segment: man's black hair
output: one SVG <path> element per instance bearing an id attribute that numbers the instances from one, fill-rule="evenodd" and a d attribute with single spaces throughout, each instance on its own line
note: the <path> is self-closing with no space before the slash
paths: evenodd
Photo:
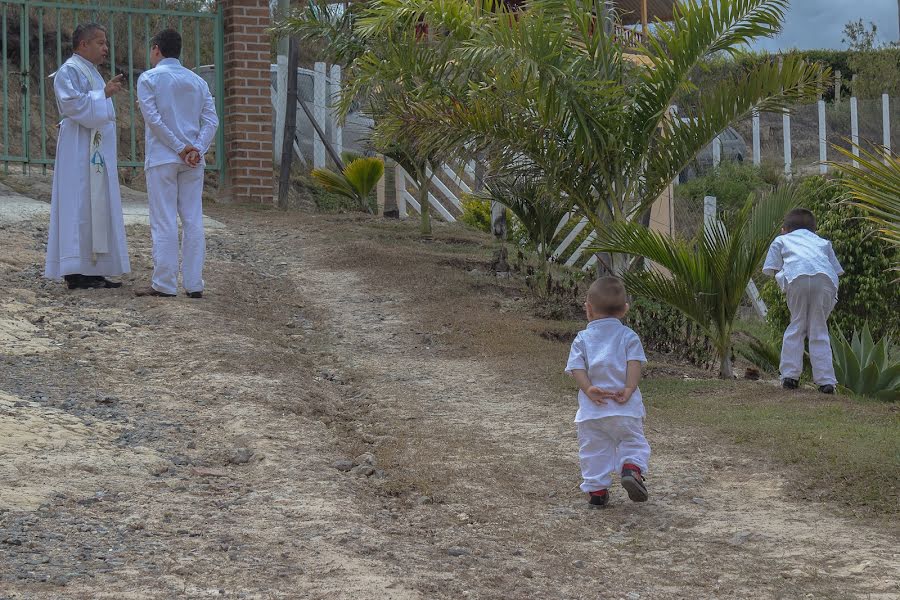
<path id="1" fill-rule="evenodd" d="M 151 46 L 157 46 L 163 57 L 179 59 L 182 49 L 182 38 L 178 31 L 171 29 L 165 29 L 155 35 L 151 42 Z"/>

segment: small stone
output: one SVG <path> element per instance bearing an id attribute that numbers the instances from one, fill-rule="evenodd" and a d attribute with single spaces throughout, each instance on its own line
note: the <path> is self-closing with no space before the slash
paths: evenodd
<path id="1" fill-rule="evenodd" d="M 355 464 L 362 465 L 370 465 L 374 466 L 376 463 L 376 459 L 374 455 L 370 452 L 366 452 L 356 457 Z"/>
<path id="2" fill-rule="evenodd" d="M 626 594 L 626 596 L 627 600 L 639 600 L 640 598 L 640 594 L 636 592 L 630 592 Z"/>
<path id="3" fill-rule="evenodd" d="M 187 448 L 190 449 L 195 449 L 196 447 L 196 443 L 193 441 L 189 441 L 187 444 Z"/>
<path id="4" fill-rule="evenodd" d="M 111 395 L 106 395 L 101 398 L 97 399 L 97 403 L 100 404 L 111 405 L 118 404 L 120 400 L 118 397 Z"/>
<path id="5" fill-rule="evenodd" d="M 525 555 L 525 550 L 521 548 L 516 548 L 518 549 L 513 550 L 511 554 L 514 556 L 520 557 Z"/>
<path id="6" fill-rule="evenodd" d="M 183 466 L 191 464 L 190 458 L 184 455 L 175 455 L 171 460 L 172 463 L 179 466 Z"/>
<path id="7" fill-rule="evenodd" d="M 376 472 L 375 467 L 366 464 L 362 464 L 355 467 L 350 472 L 356 475 L 362 475 L 366 477 L 373 476 Z"/>
<path id="8" fill-rule="evenodd" d="M 586 565 L 584 561 L 582 560 L 576 560 L 572 562 L 572 566 L 579 569 L 584 568 Z"/>
<path id="9" fill-rule="evenodd" d="M 692 498 L 691 502 L 698 505 L 702 505 L 705 504 L 705 503 L 704 499 L 697 497 L 693 498 Z"/>
<path id="10" fill-rule="evenodd" d="M 237 448 L 228 459 L 231 464 L 244 464 L 249 463 L 253 456 L 252 450 L 245 448 Z"/>
<path id="11" fill-rule="evenodd" d="M 339 459 L 332 464 L 332 467 L 342 472 L 348 472 L 352 470 L 354 466 L 353 460 L 346 459 Z"/>
<path id="12" fill-rule="evenodd" d="M 455 546 L 448 548 L 447 553 L 451 556 L 457 557 L 469 555 L 472 553 L 468 548 L 458 546 Z"/>

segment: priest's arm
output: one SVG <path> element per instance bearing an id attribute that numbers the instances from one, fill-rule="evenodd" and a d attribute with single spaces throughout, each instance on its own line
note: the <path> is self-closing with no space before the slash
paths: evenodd
<path id="1" fill-rule="evenodd" d="M 99 129 L 111 122 L 115 122 L 115 112 L 111 102 L 109 102 L 104 89 L 96 90 L 86 89 L 76 70 L 72 67 L 64 66 L 54 75 L 54 89 L 61 115 L 74 121 L 84 128 L 91 129 Z"/>

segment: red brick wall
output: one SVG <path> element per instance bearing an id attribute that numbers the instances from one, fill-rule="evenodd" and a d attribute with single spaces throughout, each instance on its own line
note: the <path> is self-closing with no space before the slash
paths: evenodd
<path id="1" fill-rule="evenodd" d="M 271 55 L 270 35 L 266 29 L 271 26 L 269 0 L 218 0 L 223 5 L 225 34 L 224 57 L 224 128 L 227 169 L 226 178 L 219 194 L 222 200 L 271 204 L 275 201 L 275 179 L 273 169 L 273 151 L 272 142 L 274 118 L 270 95 L 271 79 L 270 73 Z"/>

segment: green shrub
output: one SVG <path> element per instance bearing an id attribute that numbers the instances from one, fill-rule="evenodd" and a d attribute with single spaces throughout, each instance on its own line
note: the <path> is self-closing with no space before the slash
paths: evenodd
<path id="1" fill-rule="evenodd" d="M 889 337 L 884 336 L 875 344 L 867 322 L 861 332 L 855 331 L 850 343 L 840 331 L 832 335 L 831 340 L 834 360 L 835 374 L 839 384 L 856 394 L 883 400 L 895 401 L 900 399 L 900 358 Z"/>
<path id="2" fill-rule="evenodd" d="M 897 250 L 876 236 L 876 226 L 863 219 L 863 213 L 858 209 L 840 202 L 845 191 L 838 178 L 829 185 L 823 185 L 823 177 L 809 177 L 802 183 L 803 187 L 818 188 L 808 207 L 815 214 L 818 224 L 818 235 L 832 242 L 836 255 L 846 273 L 840 278 L 838 302 L 830 318 L 831 329 L 848 337 L 855 331 L 861 331 L 867 319 L 873 325 L 873 334 L 879 338 L 887 334 L 895 335 L 900 325 L 900 299 L 891 269 L 897 262 Z M 768 308 L 767 320 L 777 332 L 783 332 L 791 319 L 783 294 L 774 280 L 768 280 L 759 290 Z"/>
<path id="3" fill-rule="evenodd" d="M 744 205 L 751 193 L 767 190 L 780 182 L 780 174 L 769 169 L 758 167 L 751 164 L 727 161 L 702 176 L 675 187 L 676 202 L 686 202 L 691 206 L 701 207 L 705 196 L 715 196 L 717 200 L 717 208 L 720 213 L 728 213 L 738 209 Z"/>
<path id="4" fill-rule="evenodd" d="M 702 368 L 709 368 L 716 364 L 714 349 L 710 340 L 693 321 L 684 316 L 679 310 L 647 298 L 634 297 L 630 303 L 629 311 L 624 322 L 639 335 L 645 350 L 668 355 Z"/>
<path id="5" fill-rule="evenodd" d="M 480 231 L 487 233 L 491 233 L 491 225 L 492 219 L 490 203 L 489 201 L 471 198 L 463 198 L 461 202 L 463 210 L 460 221 Z"/>

